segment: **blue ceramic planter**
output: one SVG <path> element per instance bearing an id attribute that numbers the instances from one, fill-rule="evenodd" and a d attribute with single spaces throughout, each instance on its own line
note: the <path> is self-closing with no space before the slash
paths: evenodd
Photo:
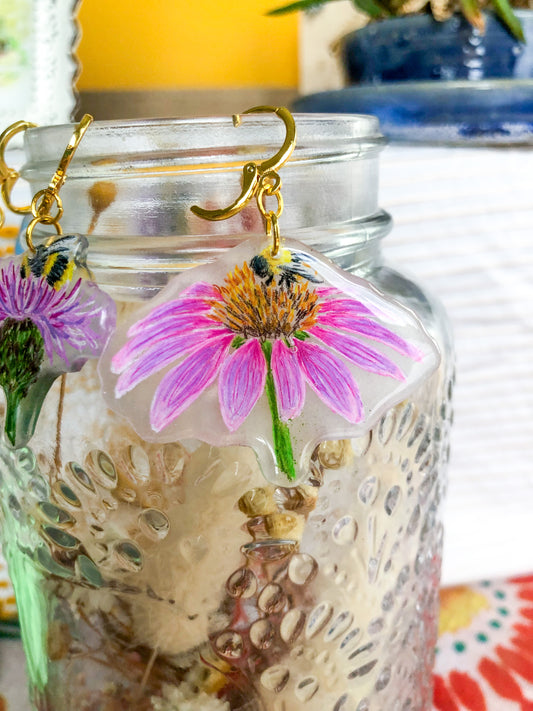
<path id="1" fill-rule="evenodd" d="M 353 85 L 341 90 L 320 93 L 300 98 L 293 107 L 301 112 L 374 114 L 379 118 L 382 131 L 388 138 L 398 141 L 444 143 L 467 142 L 471 144 L 533 144 L 533 79 L 518 80 L 494 79 L 496 80 L 431 82 L 398 82 L 376 85 Z"/>
<path id="2" fill-rule="evenodd" d="M 302 97 L 294 104 L 297 111 L 333 113 L 370 113 L 378 116 L 384 133 L 389 138 L 402 141 L 490 143 L 495 144 L 533 144 L 533 10 L 516 11 L 528 40 L 525 45 L 514 39 L 493 15 L 485 15 L 486 31 L 483 36 L 458 15 L 445 23 L 436 22 L 430 15 L 415 15 L 373 23 L 347 37 L 344 44 L 344 58 L 350 84 L 347 88 Z"/>
<path id="3" fill-rule="evenodd" d="M 533 78 L 533 11 L 516 11 L 530 42 L 525 45 L 514 38 L 493 14 L 485 14 L 486 29 L 484 35 L 472 27 L 463 16 L 458 15 L 445 22 L 437 22 L 429 15 L 414 15 L 372 23 L 346 37 L 344 43 L 344 60 L 350 84 L 378 84 L 386 82 L 510 78 Z"/>

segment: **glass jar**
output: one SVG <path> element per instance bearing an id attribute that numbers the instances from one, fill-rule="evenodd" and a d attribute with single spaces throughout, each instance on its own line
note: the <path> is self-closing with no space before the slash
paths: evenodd
<path id="1" fill-rule="evenodd" d="M 26 448 L 0 448 L 4 550 L 17 594 L 33 704 L 38 711 L 185 711 L 301 711 L 430 711 L 442 536 L 439 511 L 448 446 L 452 376 L 449 331 L 440 309 L 415 285 L 382 263 L 379 240 L 389 231 L 390 217 L 377 206 L 378 155 L 383 145 L 376 119 L 359 116 L 296 116 L 299 144 L 282 172 L 285 207 L 281 233 L 310 245 L 415 311 L 442 351 L 441 366 L 406 400 L 389 410 L 364 438 L 322 442 L 313 453 L 308 477 L 302 484 L 273 485 L 264 478 L 250 448 L 216 447 L 189 441 L 160 444 L 144 441 L 104 404 L 94 361 L 89 361 L 78 374 L 68 374 L 63 398 L 57 382 L 47 397 L 33 437 Z M 243 163 L 272 156 L 283 141 L 283 128 L 274 116 L 249 116 L 238 129 L 227 119 L 93 124 L 78 150 L 62 193 L 65 207 L 63 231 L 89 235 L 89 264 L 98 283 L 116 300 L 119 321 L 141 300 L 152 298 L 174 273 L 207 261 L 264 228 L 254 205 L 224 223 L 207 223 L 190 213 L 190 205 L 219 206 L 230 204 L 238 193 Z M 72 129 L 65 126 L 29 130 L 25 136 L 27 163 L 23 172 L 34 192 L 47 183 Z"/>

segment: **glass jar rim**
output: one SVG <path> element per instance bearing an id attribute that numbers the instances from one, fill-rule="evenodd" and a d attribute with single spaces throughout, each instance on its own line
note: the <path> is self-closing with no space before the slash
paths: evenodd
<path id="1" fill-rule="evenodd" d="M 152 172 L 162 170 L 181 173 L 220 170 L 241 170 L 243 165 L 250 160 L 260 161 L 273 154 L 282 143 L 286 126 L 273 114 L 246 114 L 240 126 L 234 127 L 231 115 L 189 119 L 177 118 L 94 121 L 78 148 L 69 170 L 69 177 L 74 178 L 81 174 L 85 177 L 97 178 L 100 172 L 105 172 L 106 176 L 124 170 L 124 161 L 128 162 L 137 170 Z M 294 113 L 297 130 L 296 148 L 288 163 L 344 160 L 351 155 L 356 157 L 382 149 L 387 142 L 381 133 L 377 117 L 363 114 L 310 114 Z M 58 150 L 69 139 L 73 124 L 29 128 L 24 137 L 27 161 L 21 170 L 21 176 L 30 182 L 46 180 L 59 156 Z"/>
<path id="2" fill-rule="evenodd" d="M 213 222 L 199 218 L 190 211 L 194 204 L 211 210 L 231 205 L 239 194 L 243 168 L 249 162 L 259 163 L 275 155 L 284 143 L 287 127 L 276 115 L 262 113 L 245 115 L 237 128 L 231 116 L 196 119 L 161 119 L 94 122 L 84 136 L 70 164 L 67 179 L 61 193 L 65 211 L 61 223 L 64 234 L 85 234 L 89 241 L 89 266 L 101 284 L 125 292 L 152 293 L 166 283 L 170 274 L 216 259 L 222 252 L 254 234 L 264 234 L 264 225 L 254 201 L 231 219 Z M 280 223 L 282 237 L 297 239 L 337 261 L 340 266 L 347 268 L 354 262 L 354 251 L 389 232 L 390 218 L 377 205 L 378 155 L 385 143 L 376 117 L 362 115 L 294 114 L 297 132 L 296 149 L 280 170 L 284 208 Z M 25 132 L 26 164 L 20 172 L 35 192 L 48 183 L 72 134 L 72 125 L 33 128 Z M 36 232 L 37 240 L 46 238 L 49 228 Z"/>

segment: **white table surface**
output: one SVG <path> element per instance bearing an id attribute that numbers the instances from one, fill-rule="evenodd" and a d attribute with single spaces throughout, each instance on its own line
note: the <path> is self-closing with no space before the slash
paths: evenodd
<path id="1" fill-rule="evenodd" d="M 446 507 L 445 532 L 444 583 L 529 573 L 532 569 L 533 491 L 533 147 L 514 148 L 447 148 L 390 145 L 382 154 L 380 204 L 393 215 L 395 226 L 383 245 L 388 261 L 423 284 L 444 303 L 453 324 L 457 356 L 457 380 L 449 489 Z"/>

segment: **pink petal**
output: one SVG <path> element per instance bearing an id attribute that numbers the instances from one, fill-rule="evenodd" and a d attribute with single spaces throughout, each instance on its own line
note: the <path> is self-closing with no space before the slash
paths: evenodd
<path id="1" fill-rule="evenodd" d="M 195 351 L 176 367 L 169 371 L 162 379 L 154 395 L 151 407 L 150 416 L 151 426 L 155 432 L 160 432 L 182 413 L 215 379 L 221 367 L 234 336 L 228 335 L 218 339 Z"/>
<path id="2" fill-rule="evenodd" d="M 328 346 L 336 350 L 348 360 L 367 371 L 384 376 L 389 376 L 400 380 L 404 380 L 405 376 L 398 366 L 388 358 L 379 352 L 365 345 L 355 338 L 346 334 L 339 332 L 330 331 L 319 326 L 308 329 L 309 333 L 319 339 Z"/>
<path id="3" fill-rule="evenodd" d="M 117 398 L 121 397 L 147 378 L 201 346 L 218 339 L 223 335 L 227 335 L 227 331 L 214 330 L 210 331 L 200 331 L 182 334 L 174 338 L 168 338 L 156 341 L 152 346 L 137 354 L 137 356 L 126 361 L 121 360 L 115 361 L 118 355 L 122 359 L 124 348 L 113 358 L 111 370 L 115 372 L 124 371 L 117 381 L 115 389 L 115 394 Z M 116 367 L 118 362 L 120 368 Z"/>
<path id="4" fill-rule="evenodd" d="M 199 323 L 195 320 L 195 327 L 184 328 L 182 323 L 174 324 L 163 322 L 158 328 L 138 335 L 130 339 L 113 357 L 111 366 L 112 372 L 119 373 L 123 371 L 136 360 L 143 356 L 145 352 L 154 348 L 160 343 L 172 340 L 179 340 L 185 343 L 192 334 L 200 334 L 207 339 L 212 335 L 228 333 L 229 329 L 223 326 L 218 327 L 212 320 Z"/>
<path id="5" fill-rule="evenodd" d="M 299 415 L 303 408 L 305 400 L 305 384 L 295 348 L 290 348 L 281 340 L 275 340 L 272 347 L 271 366 L 276 392 L 280 418 L 286 421 Z"/>
<path id="6" fill-rule="evenodd" d="M 235 350 L 225 361 L 221 369 L 219 381 L 219 397 L 222 416 L 227 427 L 232 432 L 238 429 L 251 411 L 264 390 L 267 370 L 266 362 L 258 339 L 252 339 Z"/>
<path id="7" fill-rule="evenodd" d="M 342 295 L 342 292 L 338 289 L 334 287 L 328 286 L 318 286 L 315 288 L 315 292 L 319 297 L 324 298 L 334 296 Z"/>
<path id="8" fill-rule="evenodd" d="M 377 323 L 366 318 L 352 318 L 351 316 L 340 313 L 335 313 L 327 314 L 322 318 L 320 314 L 318 321 L 320 325 L 338 328 L 352 332 L 380 342 L 392 348 L 403 355 L 419 360 L 423 359 L 423 353 L 389 329 Z"/>
<path id="9" fill-rule="evenodd" d="M 133 324 L 128 331 L 128 336 L 131 337 L 143 332 L 147 329 L 157 328 L 163 321 L 172 321 L 181 319 L 186 320 L 192 320 L 196 317 L 203 315 L 209 311 L 212 305 L 199 299 L 177 299 L 172 301 L 161 304 L 156 307 L 140 320 Z"/>
<path id="10" fill-rule="evenodd" d="M 308 383 L 322 401 L 333 411 L 339 414 L 350 422 L 355 423 L 360 421 L 363 417 L 363 407 L 356 384 L 348 368 L 333 355 L 320 346 L 303 341 L 295 341 L 300 366 Z"/>
<path id="11" fill-rule="evenodd" d="M 208 328 L 220 325 L 220 322 L 216 321 L 205 314 L 194 313 L 184 314 L 171 318 L 156 320 L 151 324 L 146 325 L 141 329 L 136 329 L 137 333 L 133 333 L 131 328 L 127 335 L 132 338 L 137 337 L 143 338 L 152 336 L 156 336 L 166 329 L 173 330 L 174 332 L 183 331 L 189 331 L 204 328 Z"/>
<path id="12" fill-rule="evenodd" d="M 352 318 L 373 317 L 374 313 L 365 305 L 361 302 L 350 298 L 341 298 L 322 302 L 321 301 L 319 311 L 319 319 L 321 320 L 322 315 L 335 315 L 333 314 L 348 316 Z"/>
<path id="13" fill-rule="evenodd" d="M 196 282 L 182 291 L 179 296 L 180 299 L 186 298 L 190 299 L 194 298 L 198 299 L 217 300 L 222 300 L 219 290 L 214 285 L 207 282 Z"/>

